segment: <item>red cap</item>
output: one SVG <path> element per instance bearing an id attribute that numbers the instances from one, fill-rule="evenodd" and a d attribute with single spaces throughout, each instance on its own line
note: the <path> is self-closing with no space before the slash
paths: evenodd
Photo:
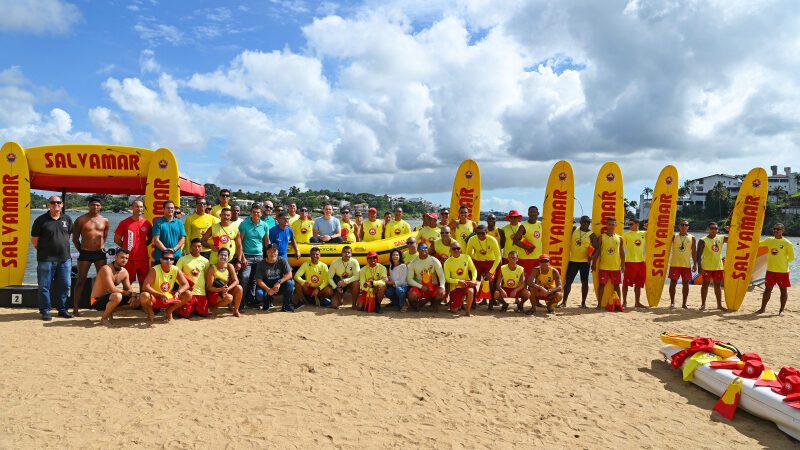
<path id="1" fill-rule="evenodd" d="M 763 361 L 752 359 L 745 362 L 743 367 L 739 370 L 734 370 L 733 375 L 745 378 L 755 379 L 759 378 L 764 369 Z"/>
<path id="2" fill-rule="evenodd" d="M 550 260 L 549 254 L 543 253 L 543 255 L 542 253 L 538 259 L 541 263 L 541 261 L 545 261 L 549 262 Z"/>
<path id="3" fill-rule="evenodd" d="M 742 361 L 754 361 L 752 360 L 758 361 L 762 361 L 761 356 L 756 353 L 743 353 L 740 359 Z"/>
<path id="4" fill-rule="evenodd" d="M 371 251 L 367 253 L 367 258 L 377 258 L 378 256 L 377 252 Z"/>
<path id="5" fill-rule="evenodd" d="M 506 220 L 507 220 L 512 217 L 516 217 L 520 218 L 524 217 L 516 210 L 512 210 L 505 216 Z"/>
<path id="6" fill-rule="evenodd" d="M 437 214 L 434 212 L 428 212 L 430 213 L 426 213 L 425 216 L 426 217 L 436 220 L 438 220 L 438 214 Z"/>
<path id="7" fill-rule="evenodd" d="M 370 208 L 369 208 L 368 212 L 376 212 L 377 214 L 377 209 L 373 207 L 372 207 Z"/>
<path id="8" fill-rule="evenodd" d="M 782 379 L 780 388 L 772 388 L 772 390 L 780 395 L 786 396 L 792 394 L 796 393 L 800 393 L 800 376 L 794 375 L 790 375 Z"/>

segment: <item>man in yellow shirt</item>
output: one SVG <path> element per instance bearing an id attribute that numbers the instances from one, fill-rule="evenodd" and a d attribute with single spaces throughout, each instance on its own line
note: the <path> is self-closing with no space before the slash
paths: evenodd
<path id="1" fill-rule="evenodd" d="M 542 252 L 542 224 L 538 219 L 539 211 L 537 206 L 530 206 L 528 210 L 528 220 L 522 223 L 513 238 L 513 244 L 518 248 L 519 264 L 523 266 L 526 275 L 526 279 L 529 278 L 534 268 L 538 267 L 539 261 L 539 257 Z"/>
<path id="2" fill-rule="evenodd" d="M 191 250 L 191 241 L 196 238 L 202 238 L 206 230 L 210 229 L 212 225 L 219 222 L 219 218 L 206 212 L 207 202 L 203 197 L 197 197 L 195 205 L 196 209 L 194 213 L 185 219 L 184 226 L 186 233 L 185 246 L 184 254 L 189 254 Z M 204 251 L 200 254 L 207 259 L 210 259 L 211 251 Z"/>
<path id="3" fill-rule="evenodd" d="M 342 218 L 340 222 L 341 231 L 341 235 L 343 242 L 351 244 L 358 241 L 356 224 L 351 221 L 351 212 L 349 208 L 345 207 L 340 210 L 341 212 Z"/>
<path id="4" fill-rule="evenodd" d="M 696 244 L 694 236 L 688 234 L 689 223 L 686 219 L 679 222 L 679 233 L 674 235 L 671 244 L 671 255 L 670 268 L 668 274 L 670 281 L 669 288 L 670 304 L 670 308 L 674 308 L 676 289 L 678 279 L 681 279 L 683 284 L 682 293 L 683 300 L 682 309 L 688 309 L 687 302 L 689 291 L 689 286 L 692 281 L 692 272 L 697 269 L 697 262 Z"/>
<path id="5" fill-rule="evenodd" d="M 407 282 L 410 287 L 407 293 L 407 300 L 410 306 L 417 312 L 430 300 L 431 306 L 434 313 L 438 312 L 439 306 L 444 299 L 445 295 L 445 277 L 441 263 L 438 259 L 429 255 L 429 248 L 427 244 L 419 243 L 417 246 L 417 252 L 419 256 L 413 261 L 408 263 L 407 276 Z"/>
<path id="6" fill-rule="evenodd" d="M 220 218 L 222 210 L 226 208 L 232 208 L 230 204 L 231 194 L 230 189 L 221 189 L 219 195 L 219 204 L 212 207 L 211 212 L 212 215 L 218 218 Z"/>
<path id="7" fill-rule="evenodd" d="M 298 210 L 296 203 L 292 202 L 287 206 L 287 210 L 289 219 L 289 225 L 292 225 L 296 220 L 300 219 L 301 215 L 297 213 L 297 208 Z M 276 213 L 282 212 L 280 211 L 276 211 Z"/>
<path id="8" fill-rule="evenodd" d="M 311 238 L 313 235 L 314 221 L 310 216 L 307 207 L 302 207 L 300 210 L 300 217 L 291 224 L 292 229 L 295 237 L 295 241 L 299 244 L 310 243 Z"/>
<path id="9" fill-rule="evenodd" d="M 416 240 L 414 236 L 409 236 L 406 240 L 406 249 L 402 250 L 403 260 L 406 265 L 410 263 L 419 256 L 417 248 L 417 244 Z"/>
<path id="10" fill-rule="evenodd" d="M 612 217 L 606 218 L 606 232 L 602 234 L 598 240 L 599 245 L 593 256 L 592 263 L 592 270 L 598 268 L 598 281 L 600 284 L 597 294 L 598 300 L 597 308 L 601 308 L 601 302 L 605 285 L 610 282 L 617 296 L 621 296 L 620 288 L 621 280 L 621 273 L 624 269 L 625 256 L 625 252 L 621 236 L 615 233 L 616 225 L 616 219 Z"/>
<path id="11" fill-rule="evenodd" d="M 223 248 L 227 248 L 229 252 L 230 263 L 235 266 L 243 261 L 243 255 L 241 251 L 242 246 L 242 242 L 238 227 L 231 222 L 231 211 L 228 207 L 221 211 L 221 221 L 212 225 L 203 235 L 201 239 L 204 247 L 211 249 L 211 254 L 209 260 L 210 265 L 216 264 L 218 260 L 218 252 Z"/>
<path id="12" fill-rule="evenodd" d="M 722 291 L 721 287 L 724 280 L 724 265 L 722 259 L 722 247 L 728 240 L 728 236 L 718 236 L 719 227 L 715 222 L 711 222 L 708 227 L 708 235 L 700 239 L 697 245 L 697 263 L 699 272 L 702 274 L 701 301 L 700 310 L 705 310 L 706 301 L 709 285 L 713 280 L 715 296 L 717 301 L 717 308 L 723 311 L 728 311 L 722 305 Z"/>
<path id="13" fill-rule="evenodd" d="M 498 244 L 501 242 L 501 237 L 503 233 L 501 229 L 497 228 L 496 223 L 496 217 L 493 213 L 487 214 L 487 235 L 493 237 L 497 240 Z"/>
<path id="14" fill-rule="evenodd" d="M 140 301 L 142 308 L 147 315 L 148 322 L 152 323 L 154 319 L 154 310 L 165 309 L 165 321 L 171 322 L 173 313 L 191 300 L 190 286 L 183 274 L 174 264 L 175 256 L 174 251 L 168 249 L 161 252 L 161 258 L 159 264 L 150 269 L 141 287 Z M 173 290 L 176 283 L 179 289 Z"/>
<path id="15" fill-rule="evenodd" d="M 501 257 L 499 245 L 494 237 L 488 235 L 485 225 L 477 225 L 474 236 L 469 238 L 466 249 L 466 253 L 473 261 L 476 268 L 477 276 L 478 280 L 488 280 L 492 286 L 496 273 L 501 261 Z"/>
<path id="16" fill-rule="evenodd" d="M 790 285 L 789 272 L 789 263 L 795 259 L 794 248 L 793 244 L 783 236 L 785 226 L 781 223 L 776 223 L 773 228 L 774 236 L 761 241 L 761 245 L 768 247 L 767 260 L 767 269 L 765 281 L 765 289 L 762 298 L 762 306 L 756 313 L 764 313 L 770 298 L 773 289 L 776 283 L 781 291 L 779 316 L 783 316 L 788 297 L 787 289 Z"/>
<path id="17" fill-rule="evenodd" d="M 452 234 L 452 238 L 456 240 L 461 245 L 462 249 L 466 249 L 467 241 L 474 231 L 477 226 L 477 223 L 468 219 L 469 211 L 469 207 L 461 205 L 459 209 L 459 213 L 458 220 L 451 221 L 449 226 Z"/>
<path id="18" fill-rule="evenodd" d="M 592 242 L 591 219 L 585 215 L 580 218 L 580 225 L 573 228 L 571 236 L 568 266 L 564 284 L 564 297 L 560 307 L 566 307 L 568 297 L 571 290 L 571 286 L 576 276 L 580 272 L 581 289 L 582 299 L 581 304 L 581 308 L 586 308 L 586 300 L 588 295 L 589 287 L 588 281 L 590 270 L 590 262 L 591 256 L 589 252 L 590 247 L 593 247 Z"/>
<path id="19" fill-rule="evenodd" d="M 345 245 L 342 249 L 341 257 L 333 261 L 330 266 L 328 273 L 329 284 L 333 291 L 333 308 L 336 309 L 343 303 L 344 292 L 350 292 L 352 299 L 354 305 L 359 293 L 359 283 L 358 283 L 360 268 L 358 261 L 352 257 L 352 249 L 349 245 Z"/>
<path id="20" fill-rule="evenodd" d="M 383 239 L 382 238 L 383 232 L 383 222 L 377 218 L 377 209 L 371 207 L 368 211 L 368 220 L 363 223 L 363 242 L 369 242 Z"/>
<path id="21" fill-rule="evenodd" d="M 531 315 L 535 312 L 536 305 L 539 300 L 544 300 L 548 314 L 555 314 L 554 306 L 560 302 L 562 297 L 562 283 L 560 274 L 558 269 L 549 265 L 550 259 L 548 254 L 541 254 L 539 258 L 539 265 L 534 269 L 528 282 L 528 286 L 530 290 L 531 308 L 526 314 Z"/>
<path id="22" fill-rule="evenodd" d="M 451 237 L 451 232 L 449 227 L 445 226 L 440 229 L 440 239 L 436 240 L 430 248 L 429 252 L 440 261 L 441 265 L 450 255 L 450 247 L 452 242 L 456 242 Z"/>
<path id="23" fill-rule="evenodd" d="M 506 215 L 505 219 L 510 223 L 501 228 L 502 234 L 499 243 L 501 249 L 503 253 L 503 264 L 508 263 L 508 256 L 511 251 L 516 251 L 518 256 L 522 249 L 514 245 L 513 241 L 520 227 L 520 222 L 523 217 L 517 210 L 512 210 Z"/>
<path id="24" fill-rule="evenodd" d="M 178 310 L 178 314 L 187 318 L 195 311 L 200 315 L 204 317 L 209 314 L 209 308 L 206 296 L 206 289 L 205 285 L 206 277 L 206 270 L 210 265 L 209 261 L 200 254 L 203 247 L 201 239 L 195 239 L 190 243 L 191 253 L 183 256 L 177 262 L 176 267 L 181 270 L 191 287 L 191 299 L 182 307 Z"/>
<path id="25" fill-rule="evenodd" d="M 375 301 L 375 313 L 381 313 L 381 303 L 384 297 L 388 280 L 388 274 L 385 266 L 377 264 L 378 256 L 376 252 L 368 252 L 367 259 L 368 264 L 359 271 L 359 282 L 361 290 L 366 291 L 371 289 L 374 295 Z"/>
<path id="26" fill-rule="evenodd" d="M 423 225 L 418 228 L 417 243 L 424 243 L 429 246 L 432 246 L 435 241 L 441 237 L 441 231 L 436 222 L 439 216 L 435 213 L 426 213 L 423 217 Z"/>
<path id="27" fill-rule="evenodd" d="M 647 308 L 640 301 L 641 288 L 645 287 L 646 273 L 646 268 L 644 255 L 645 237 L 647 232 L 639 230 L 639 221 L 636 217 L 629 219 L 629 231 L 623 234 L 623 241 L 625 249 L 625 257 L 624 276 L 622 292 L 623 307 L 627 307 L 627 294 L 629 285 L 634 287 L 635 301 L 635 307 L 640 308 Z"/>
<path id="28" fill-rule="evenodd" d="M 385 224 L 385 238 L 390 238 L 399 236 L 403 234 L 406 234 L 411 232 L 410 224 L 403 219 L 403 211 L 401 207 L 396 207 L 394 213 L 394 219 Z"/>
<path id="29" fill-rule="evenodd" d="M 499 272 L 496 284 L 494 299 L 490 304 L 488 308 L 490 312 L 497 301 L 502 304 L 502 311 L 505 312 L 508 307 L 508 303 L 504 300 L 507 298 L 514 298 L 518 312 L 522 312 L 524 303 L 528 300 L 530 294 L 525 285 L 524 271 L 522 267 L 517 264 L 517 252 L 512 250 L 508 256 L 508 263 L 501 266 Z"/>
<path id="30" fill-rule="evenodd" d="M 438 216 L 439 216 L 437 227 L 441 228 L 450 226 L 450 212 L 448 208 L 445 207 L 440 209 Z"/>
<path id="31" fill-rule="evenodd" d="M 305 261 L 300 267 L 295 275 L 295 280 L 299 289 L 295 289 L 295 308 L 300 307 L 307 303 L 312 302 L 318 306 L 327 307 L 331 305 L 330 297 L 332 296 L 333 292 L 329 284 L 328 271 L 328 266 L 324 263 L 320 261 L 320 249 L 316 246 L 311 248 L 310 253 L 310 261 Z"/>
<path id="32" fill-rule="evenodd" d="M 445 261 L 443 270 L 450 289 L 449 298 L 449 307 L 451 312 L 457 313 L 461 306 L 466 303 L 466 316 L 471 316 L 472 306 L 475 292 L 474 288 L 477 284 L 477 272 L 471 258 L 462 253 L 461 245 L 457 241 L 453 241 L 450 246 L 451 256 Z"/>

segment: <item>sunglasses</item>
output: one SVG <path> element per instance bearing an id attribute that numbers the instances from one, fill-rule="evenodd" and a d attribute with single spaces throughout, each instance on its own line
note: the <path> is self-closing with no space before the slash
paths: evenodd
<path id="1" fill-rule="evenodd" d="M 204 206 L 208 204 L 205 202 L 200 202 L 198 203 L 197 204 L 197 205 L 201 205 Z"/>
<path id="2" fill-rule="evenodd" d="M 228 194 L 220 194 L 220 197 L 229 197 L 232 195 Z"/>
<path id="3" fill-rule="evenodd" d="M 476 234 L 480 236 L 486 235 L 486 233 L 484 232 L 477 232 Z"/>
<path id="4" fill-rule="evenodd" d="M 308 212 L 308 210 L 306 209 L 302 209 L 299 211 L 304 212 Z"/>
<path id="5" fill-rule="evenodd" d="M 441 231 L 441 234 L 450 234 L 450 233 L 449 231 L 445 232 L 447 231 Z"/>
<path id="6" fill-rule="evenodd" d="M 777 227 L 772 229 L 774 230 L 772 231 L 783 231 L 783 228 Z"/>
<path id="7" fill-rule="evenodd" d="M 354 215 L 356 216 L 354 217 L 362 217 L 363 215 L 358 213 Z"/>
<path id="8" fill-rule="evenodd" d="M 406 245 L 413 245 L 416 243 L 414 242 L 408 241 L 410 242 L 406 242 Z"/>
<path id="9" fill-rule="evenodd" d="M 690 224 L 685 224 L 683 223 L 679 225 L 682 227 L 688 227 L 689 225 Z"/>
<path id="10" fill-rule="evenodd" d="M 64 203 L 61 201 L 49 201 L 50 204 L 55 204 L 59 205 Z"/>
<path id="11" fill-rule="evenodd" d="M 176 259 L 174 258 L 166 257 L 162 257 L 161 260 L 168 261 L 173 261 Z"/>
<path id="12" fill-rule="evenodd" d="M 709 230 L 718 230 L 718 227 L 709 227 Z"/>
<path id="13" fill-rule="evenodd" d="M 451 251 L 461 251 L 461 248 L 459 247 L 451 247 Z"/>

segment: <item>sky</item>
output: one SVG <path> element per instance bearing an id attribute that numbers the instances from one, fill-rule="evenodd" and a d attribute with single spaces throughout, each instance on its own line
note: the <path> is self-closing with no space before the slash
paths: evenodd
<path id="1" fill-rule="evenodd" d="M 482 209 L 505 210 L 541 206 L 549 170 L 559 158 L 572 162 L 577 182 L 576 214 L 591 212 L 593 184 L 602 163 L 616 160 L 622 168 L 626 197 L 637 200 L 644 187 L 652 187 L 662 166 L 675 163 L 683 180 L 715 173 L 742 174 L 757 166 L 800 166 L 800 10 L 793 1 L 735 0 L 660 0 L 587 1 L 483 0 L 334 1 L 276 0 L 225 2 L 165 0 L 0 0 L 0 140 L 31 146 L 64 143 L 104 143 L 174 150 L 185 177 L 226 187 L 275 192 L 292 187 L 407 195 L 448 205 L 454 170 L 463 159 L 476 159 L 482 171 Z"/>

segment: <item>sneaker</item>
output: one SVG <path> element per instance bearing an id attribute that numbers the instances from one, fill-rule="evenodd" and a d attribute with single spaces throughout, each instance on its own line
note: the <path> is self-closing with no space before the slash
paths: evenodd
<path id="1" fill-rule="evenodd" d="M 284 306 L 282 309 L 283 312 L 295 312 L 295 308 L 291 305 L 286 305 L 288 306 Z"/>
<path id="2" fill-rule="evenodd" d="M 293 307 L 295 311 L 304 307 L 306 305 L 301 303 L 302 304 L 297 305 Z"/>
<path id="3" fill-rule="evenodd" d="M 49 313 L 44 313 L 46 314 L 41 314 L 41 320 L 44 321 L 52 321 L 52 315 Z"/>
<path id="4" fill-rule="evenodd" d="M 324 307 L 326 308 L 331 306 L 332 302 L 331 300 L 326 298 L 321 298 L 323 299 L 319 299 L 319 303 L 318 306 Z"/>
<path id="5" fill-rule="evenodd" d="M 74 317 L 73 314 L 72 314 L 67 311 L 59 311 L 58 313 L 58 317 L 65 318 L 69 319 Z"/>

